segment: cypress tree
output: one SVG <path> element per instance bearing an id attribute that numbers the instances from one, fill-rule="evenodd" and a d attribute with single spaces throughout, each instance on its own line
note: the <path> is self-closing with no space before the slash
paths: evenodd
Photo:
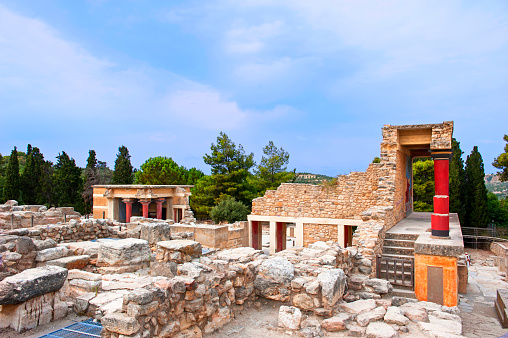
<path id="1" fill-rule="evenodd" d="M 25 168 L 21 176 L 21 182 L 23 182 L 22 193 L 23 191 L 23 204 L 44 204 L 44 199 L 42 195 L 42 185 L 41 181 L 43 173 L 44 158 L 37 147 L 33 147 L 29 144 L 27 148 L 27 155 Z"/>
<path id="2" fill-rule="evenodd" d="M 58 204 L 60 206 L 73 206 L 78 211 L 83 212 L 83 205 L 82 196 L 83 182 L 81 176 L 81 169 L 75 165 L 75 160 L 71 158 L 63 151 L 57 157 L 57 162 L 55 166 L 54 181 L 56 188 Z"/>
<path id="3" fill-rule="evenodd" d="M 452 138 L 452 144 L 453 156 L 450 162 L 449 177 L 449 194 L 450 212 L 457 213 L 461 224 L 465 226 L 466 218 L 466 176 L 464 168 L 464 162 L 462 158 L 463 153 L 460 147 L 460 142 L 457 142 L 455 138 Z"/>
<path id="4" fill-rule="evenodd" d="M 483 160 L 477 146 L 474 146 L 473 150 L 466 160 L 466 170 L 465 168 L 467 187 L 466 191 L 467 193 L 466 220 L 466 226 L 475 227 L 485 227 L 489 224 L 487 190 L 485 184 L 484 177 L 485 177 Z"/>
<path id="5" fill-rule="evenodd" d="M 129 152 L 126 146 L 119 146 L 119 152 L 115 161 L 115 165 L 114 170 L 112 182 L 114 184 L 133 184 L 133 168 L 131 164 Z"/>
<path id="6" fill-rule="evenodd" d="M 15 200 L 20 202 L 21 187 L 19 171 L 19 165 L 17 148 L 15 146 L 11 153 L 7 167 L 6 172 L 6 178 L 3 192 L 4 200 Z"/>
<path id="7" fill-rule="evenodd" d="M 99 182 L 99 177 L 98 173 L 97 164 L 96 154 L 95 150 L 89 150 L 89 156 L 87 160 L 87 165 L 85 169 L 85 184 L 82 195 L 84 200 L 85 213 L 89 213 L 92 211 L 93 203 L 93 185 L 98 184 Z"/>

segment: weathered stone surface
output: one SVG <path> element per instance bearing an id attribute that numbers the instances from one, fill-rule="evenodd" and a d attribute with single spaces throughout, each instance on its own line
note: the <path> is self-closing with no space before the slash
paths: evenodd
<path id="1" fill-rule="evenodd" d="M 393 328 L 393 327 L 388 324 L 381 322 L 373 322 L 368 325 L 368 326 L 366 330 L 366 337 L 369 338 L 387 338 L 398 337 L 397 333 Z"/>
<path id="2" fill-rule="evenodd" d="M 317 278 L 321 286 L 322 298 L 324 304 L 331 307 L 343 296 L 346 284 L 346 277 L 342 269 L 331 269 L 320 273 Z"/>
<path id="3" fill-rule="evenodd" d="M 102 275 L 85 271 L 77 269 L 73 269 L 68 271 L 68 278 L 69 280 L 74 279 L 79 279 L 91 281 L 99 281 L 102 279 Z"/>
<path id="4" fill-rule="evenodd" d="M 389 281 L 376 278 L 371 278 L 373 279 L 366 279 L 363 284 L 372 288 L 374 292 L 381 294 L 385 294 L 391 292 L 393 288 L 390 282 Z"/>
<path id="5" fill-rule="evenodd" d="M 45 249 L 52 248 L 57 246 L 57 242 L 50 238 L 43 240 L 33 240 L 33 242 L 35 246 L 37 251 L 40 251 Z"/>
<path id="6" fill-rule="evenodd" d="M 59 259 L 60 258 L 65 257 L 71 254 L 70 250 L 65 247 L 52 247 L 54 248 L 50 248 L 42 250 L 37 252 L 36 261 L 39 262 L 43 262 L 51 260 Z"/>
<path id="7" fill-rule="evenodd" d="M 177 264 L 178 263 L 169 261 L 170 262 L 159 262 L 155 261 L 150 263 L 150 275 L 153 276 L 162 276 L 166 277 L 171 278 L 177 275 Z"/>
<path id="8" fill-rule="evenodd" d="M 428 320 L 427 311 L 417 303 L 407 303 L 399 307 L 400 311 L 408 318 L 412 321 L 415 322 L 428 322 Z"/>
<path id="9" fill-rule="evenodd" d="M 247 262 L 251 261 L 254 256 L 262 254 L 264 252 L 261 250 L 256 250 L 250 247 L 241 247 L 232 249 L 224 250 L 218 253 L 217 258 L 228 262 L 233 261 L 242 261 Z"/>
<path id="10" fill-rule="evenodd" d="M 152 302 L 153 298 L 153 293 L 146 289 L 142 288 L 138 288 L 133 290 L 128 294 L 124 297 L 123 302 L 124 300 L 124 304 L 128 304 L 129 302 L 133 302 L 140 305 L 148 304 L 148 303 Z"/>
<path id="11" fill-rule="evenodd" d="M 384 321 L 389 324 L 395 324 L 401 326 L 410 324 L 409 323 L 409 319 L 403 315 L 401 311 L 398 307 L 390 306 L 388 308 L 384 317 Z"/>
<path id="12" fill-rule="evenodd" d="M 42 263 L 47 266 L 49 265 L 58 266 L 68 269 L 83 269 L 88 264 L 90 260 L 90 256 L 86 255 L 82 255 L 78 256 L 70 256 L 44 262 Z"/>
<path id="13" fill-rule="evenodd" d="M 231 321 L 232 317 L 231 316 L 231 310 L 227 307 L 221 307 L 211 316 L 211 320 L 208 322 L 204 328 L 204 332 L 206 333 L 210 333 L 220 328 L 226 324 Z"/>
<path id="14" fill-rule="evenodd" d="M 177 251 L 190 256 L 197 257 L 201 256 L 202 250 L 201 244 L 198 242 L 190 240 L 171 240 L 167 241 L 162 241 L 157 243 L 158 246 L 164 249 L 171 251 Z"/>
<path id="15" fill-rule="evenodd" d="M 38 268 L 28 269 L 13 276 L 8 277 L 0 282 L 0 305 L 11 304 L 18 304 L 35 297 L 59 290 L 63 285 L 67 277 L 67 269 L 55 266 L 47 266 Z"/>
<path id="16" fill-rule="evenodd" d="M 356 318 L 357 323 L 361 326 L 366 326 L 371 322 L 379 320 L 383 318 L 386 313 L 386 310 L 382 307 L 380 306 L 370 311 L 359 313 Z"/>
<path id="17" fill-rule="evenodd" d="M 127 315 L 123 313 L 113 313 L 106 315 L 101 319 L 101 323 L 104 327 L 110 331 L 120 334 L 127 335 L 131 335 L 139 331 L 141 327 L 138 321 L 134 318 Z"/>
<path id="18" fill-rule="evenodd" d="M 345 313 L 340 313 L 330 318 L 324 320 L 321 324 L 323 329 L 330 332 L 338 331 L 346 329 L 346 325 L 350 320 L 351 316 Z"/>
<path id="19" fill-rule="evenodd" d="M 364 337 L 365 335 L 366 328 L 360 326 L 354 322 L 346 325 L 346 327 L 348 331 L 349 336 L 360 337 Z"/>
<path id="20" fill-rule="evenodd" d="M 313 309 L 315 307 L 313 299 L 308 295 L 306 293 L 302 293 L 295 296 L 294 295 L 293 302 L 293 306 L 297 307 L 303 310 L 309 311 Z"/>
<path id="21" fill-rule="evenodd" d="M 140 223 L 140 237 L 138 238 L 148 241 L 149 244 L 155 244 L 161 241 L 167 241 L 171 240 L 171 228 L 169 224 L 164 222 L 159 222 L 155 223 Z"/>
<path id="22" fill-rule="evenodd" d="M 418 300 L 404 297 L 393 296 L 395 297 L 392 297 L 392 305 L 395 306 L 401 306 L 407 303 L 414 303 L 418 302 Z"/>
<path id="23" fill-rule="evenodd" d="M 149 261 L 151 251 L 147 241 L 139 239 L 129 238 L 130 239 L 114 240 L 104 242 L 103 241 L 98 253 L 97 264 L 102 264 L 106 266 L 119 266 L 130 265 Z"/>
<path id="24" fill-rule="evenodd" d="M 259 268 L 259 272 L 254 282 L 254 286 L 258 294 L 266 298 L 282 301 L 286 301 L 289 300 L 291 286 L 289 285 L 294 278 L 294 268 L 293 264 L 283 257 L 273 257 L 263 261 Z"/>
<path id="25" fill-rule="evenodd" d="M 377 305 L 375 300 L 370 299 L 368 300 L 360 300 L 349 303 L 344 303 L 339 305 L 341 309 L 345 311 L 346 312 L 353 314 L 358 314 L 362 312 L 369 311 L 374 309 L 378 306 Z"/>
<path id="26" fill-rule="evenodd" d="M 36 250 L 36 248 L 31 238 L 27 237 L 19 237 L 16 242 L 16 252 L 20 254 L 25 255 L 31 252 Z"/>
<path id="27" fill-rule="evenodd" d="M 73 242 L 64 244 L 75 254 L 73 255 L 87 255 L 91 257 L 92 258 L 96 258 L 98 257 L 98 253 L 100 248 L 103 244 L 100 242 L 84 241 L 86 242 Z"/>
<path id="28" fill-rule="evenodd" d="M 278 326 L 282 328 L 294 330 L 299 330 L 301 325 L 302 316 L 301 312 L 298 308 L 290 306 L 286 306 L 282 305 L 279 310 L 278 322 Z"/>

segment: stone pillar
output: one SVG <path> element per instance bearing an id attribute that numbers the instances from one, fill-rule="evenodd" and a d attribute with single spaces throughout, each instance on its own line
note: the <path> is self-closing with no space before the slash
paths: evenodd
<path id="1" fill-rule="evenodd" d="M 347 228 L 347 227 L 341 224 L 339 225 L 337 225 L 338 234 L 337 239 L 337 241 L 341 247 L 347 247 L 343 244 L 345 243 L 345 238 L 347 237 L 345 232 Z"/>
<path id="2" fill-rule="evenodd" d="M 145 200 L 140 200 L 141 205 L 142 203 L 142 208 L 143 216 L 144 218 L 148 218 L 148 211 L 150 203 L 151 203 L 151 199 L 143 199 Z"/>
<path id="3" fill-rule="evenodd" d="M 277 241 L 276 234 L 276 227 L 277 229 L 276 223 L 275 221 L 271 221 L 269 222 L 270 226 L 269 232 L 270 236 L 269 254 L 274 254 L 276 251 L 276 245 Z"/>
<path id="4" fill-rule="evenodd" d="M 122 201 L 125 203 L 126 207 L 126 223 L 129 223 L 132 215 L 132 204 L 134 203 L 134 199 L 123 199 Z"/>
<path id="5" fill-rule="evenodd" d="M 156 199 L 155 201 L 157 205 L 157 219 L 162 219 L 162 205 L 165 201 L 165 198 L 159 198 L 161 199 Z"/>
<path id="6" fill-rule="evenodd" d="M 296 238 L 296 246 L 303 247 L 304 243 L 304 235 L 303 222 L 296 222 L 295 236 Z"/>
<path id="7" fill-rule="evenodd" d="M 452 155 L 451 150 L 446 150 L 442 151 L 432 151 L 432 157 L 434 161 L 435 185 L 435 195 L 433 199 L 434 211 L 431 217 L 431 232 L 432 236 L 443 238 L 449 238 L 449 161 Z"/>

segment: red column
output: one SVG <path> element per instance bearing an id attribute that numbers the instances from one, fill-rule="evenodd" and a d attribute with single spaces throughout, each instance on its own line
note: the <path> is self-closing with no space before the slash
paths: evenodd
<path id="1" fill-rule="evenodd" d="M 285 223 L 281 222 L 277 222 L 276 225 L 276 252 L 280 251 L 285 250 L 285 246 L 286 236 L 285 237 L 286 228 Z"/>
<path id="2" fill-rule="evenodd" d="M 125 203 L 126 207 L 126 223 L 129 223 L 132 215 L 132 205 L 134 201 L 133 199 L 123 199 L 122 201 Z"/>
<path id="3" fill-rule="evenodd" d="M 142 208 L 143 216 L 144 218 L 148 218 L 148 209 L 151 202 L 151 200 L 147 199 L 149 200 L 140 200 L 141 205 L 142 203 Z"/>
<path id="4" fill-rule="evenodd" d="M 449 237 L 449 160 L 452 154 L 448 149 L 448 151 L 436 152 L 431 153 L 434 160 L 435 186 L 435 195 L 433 199 L 434 211 L 431 217 L 431 236 L 447 238 Z"/>
<path id="5" fill-rule="evenodd" d="M 157 219 L 162 219 L 162 205 L 165 201 L 165 199 L 163 198 L 155 200 L 155 201 L 157 205 Z"/>
<path id="6" fill-rule="evenodd" d="M 261 249 L 259 245 L 259 239 L 260 233 L 259 221 L 251 221 L 251 227 L 252 225 L 251 231 L 252 243 L 252 247 L 257 250 L 259 250 Z"/>

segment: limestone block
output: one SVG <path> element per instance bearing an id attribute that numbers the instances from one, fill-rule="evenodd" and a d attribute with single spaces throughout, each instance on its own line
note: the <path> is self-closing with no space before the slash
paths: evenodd
<path id="1" fill-rule="evenodd" d="M 43 262 L 51 260 L 53 260 L 65 257 L 70 255 L 71 254 L 70 250 L 65 247 L 61 246 L 59 247 L 54 247 L 42 250 L 37 252 L 36 261 L 39 262 Z"/>
<path id="2" fill-rule="evenodd" d="M 395 324 L 401 326 L 408 325 L 409 323 L 409 319 L 403 315 L 401 311 L 398 307 L 390 306 L 388 308 L 384 317 L 384 321 L 389 324 Z"/>
<path id="3" fill-rule="evenodd" d="M 365 311 L 369 311 L 372 310 L 377 307 L 376 301 L 371 299 L 367 299 L 369 300 L 359 300 L 349 303 L 344 303 L 339 305 L 340 308 L 344 311 L 348 313 L 354 314 L 358 314 Z"/>
<path id="4" fill-rule="evenodd" d="M 48 267 L 43 267 L 24 270 L 24 271 L 13 276 L 8 277 L 1 281 L 0 282 L 0 305 L 11 304 L 18 304 L 35 297 L 59 290 L 63 285 L 67 277 L 67 269 L 55 266 L 46 266 Z"/>
<path id="5" fill-rule="evenodd" d="M 33 242 L 35 246 L 37 251 L 39 251 L 50 248 L 56 247 L 57 245 L 56 241 L 52 240 L 54 239 L 47 238 L 49 239 L 41 240 L 34 240 Z"/>
<path id="6" fill-rule="evenodd" d="M 68 269 L 82 269 L 86 267 L 90 260 L 90 256 L 86 255 L 81 255 L 79 256 L 70 256 L 61 258 L 59 259 L 51 260 L 41 263 L 45 266 L 49 265 L 58 266 Z"/>
<path id="7" fill-rule="evenodd" d="M 301 312 L 298 308 L 290 306 L 286 306 L 282 305 L 279 310 L 278 322 L 278 326 L 282 328 L 294 330 L 299 330 L 301 325 L 302 316 Z"/>
<path id="8" fill-rule="evenodd" d="M 359 313 L 356 318 L 357 323 L 361 326 L 366 326 L 371 322 L 376 321 L 383 318 L 386 313 L 386 310 L 381 306 L 370 311 Z"/>
<path id="9" fill-rule="evenodd" d="M 300 294 L 298 294 L 294 296 L 293 301 L 293 306 L 297 307 L 303 310 L 310 311 L 314 309 L 314 302 L 312 298 L 308 295 L 304 293 Z"/>
<path id="10" fill-rule="evenodd" d="M 131 335 L 137 332 L 141 329 L 141 325 L 139 323 L 135 318 L 131 317 L 124 313 L 113 313 L 105 315 L 101 320 L 103 327 L 112 332 L 125 335 Z"/>
<path id="11" fill-rule="evenodd" d="M 139 237 L 140 239 L 148 241 L 149 244 L 153 245 L 158 242 L 171 240 L 171 228 L 169 224 L 161 222 L 155 223 L 140 223 L 140 233 Z"/>
<path id="12" fill-rule="evenodd" d="M 117 266 L 123 266 L 141 263 L 145 262 L 149 262 L 151 252 L 147 241 L 139 239 L 130 238 L 128 239 L 124 239 L 104 242 L 99 249 L 97 261 L 98 265 L 108 266 L 112 267 Z"/>
<path id="13" fill-rule="evenodd" d="M 368 326 L 366 330 L 366 337 L 369 338 L 388 338 L 397 337 L 398 335 L 396 331 L 394 330 L 392 326 L 383 322 L 371 322 Z"/>
<path id="14" fill-rule="evenodd" d="M 376 278 L 371 278 L 373 279 L 367 279 L 364 281 L 364 285 L 367 286 L 371 287 L 374 292 L 380 294 L 385 294 L 391 292 L 393 288 L 392 287 L 391 283 L 389 281 Z"/>
<path id="15" fill-rule="evenodd" d="M 322 328 L 327 331 L 332 332 L 338 331 L 346 329 L 346 324 L 350 321 L 351 317 L 349 314 L 344 313 L 340 313 L 330 318 L 324 320 L 321 324 Z"/>
<path id="16" fill-rule="evenodd" d="M 81 270 L 77 269 L 73 269 L 68 271 L 68 278 L 69 280 L 76 279 L 80 279 L 90 281 L 99 281 L 102 279 L 102 275 Z"/>
<path id="17" fill-rule="evenodd" d="M 403 305 L 399 307 L 399 308 L 404 315 L 412 321 L 415 322 L 428 322 L 428 318 L 427 311 L 417 303 L 407 303 Z"/>
<path id="18" fill-rule="evenodd" d="M 205 333 L 210 333 L 220 328 L 232 320 L 230 308 L 226 307 L 221 307 L 211 316 L 211 320 L 205 325 L 204 330 Z"/>
<path id="19" fill-rule="evenodd" d="M 343 296 L 345 290 L 346 282 L 346 276 L 342 269 L 332 269 L 321 272 L 317 277 L 319 282 L 321 286 L 322 298 L 324 304 L 331 307 L 335 305 L 338 300 Z"/>

